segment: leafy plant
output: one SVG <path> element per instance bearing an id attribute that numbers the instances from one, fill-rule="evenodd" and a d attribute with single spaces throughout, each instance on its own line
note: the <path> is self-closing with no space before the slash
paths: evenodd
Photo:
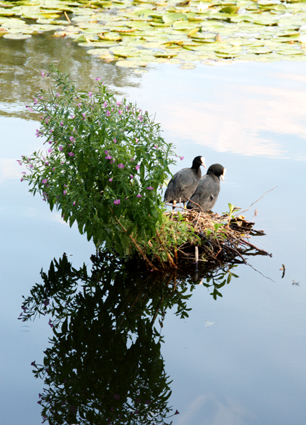
<path id="1" fill-rule="evenodd" d="M 149 240 L 156 231 L 156 224 L 162 221 L 164 207 L 161 196 L 161 187 L 169 172 L 169 165 L 174 163 L 172 145 L 166 142 L 161 136 L 160 126 L 152 120 L 147 112 L 143 112 L 125 99 L 119 102 L 103 83 L 98 81 L 96 92 L 78 92 L 70 78 L 51 67 L 49 77 L 54 81 L 49 90 L 42 90 L 34 99 L 34 107 L 29 109 L 41 113 L 41 127 L 36 133 L 38 137 L 43 137 L 49 146 L 46 153 L 39 151 L 35 152 L 29 157 L 23 156 L 19 162 L 25 164 L 29 172 L 22 177 L 30 184 L 30 191 L 34 195 L 38 192 L 49 205 L 51 210 L 55 208 L 60 211 L 64 220 L 72 226 L 75 221 L 81 234 L 86 233 L 88 240 L 92 239 L 96 246 L 104 244 L 110 249 L 114 248 L 119 255 L 124 256 L 139 248 L 137 243 Z"/>

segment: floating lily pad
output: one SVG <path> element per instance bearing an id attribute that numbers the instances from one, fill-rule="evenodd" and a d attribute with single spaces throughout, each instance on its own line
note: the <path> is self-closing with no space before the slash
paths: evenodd
<path id="1" fill-rule="evenodd" d="M 8 33 L 3 35 L 3 38 L 15 40 L 23 40 L 31 37 L 32 36 L 28 34 L 24 34 L 16 32 L 17 33 Z"/>

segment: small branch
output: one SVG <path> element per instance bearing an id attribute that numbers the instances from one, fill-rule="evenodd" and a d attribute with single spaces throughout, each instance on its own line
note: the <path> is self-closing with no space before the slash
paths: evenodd
<path id="1" fill-rule="evenodd" d="M 200 212 L 203 212 L 204 214 L 204 212 L 201 206 L 195 202 L 190 199 L 187 200 L 189 201 L 196 205 L 200 208 Z"/>
<path id="2" fill-rule="evenodd" d="M 266 194 L 271 191 L 275 189 L 278 186 L 275 186 L 275 187 L 267 191 L 259 198 L 255 201 L 246 209 L 245 210 L 238 213 L 235 215 L 240 215 L 245 212 L 249 210 L 252 206 L 265 196 L 265 194 Z"/>
<path id="3" fill-rule="evenodd" d="M 244 239 L 241 239 L 242 243 L 243 242 L 252 248 L 269 256 L 272 257 L 272 254 L 271 254 L 264 250 L 259 248 L 252 244 L 248 242 Z"/>
<path id="4" fill-rule="evenodd" d="M 68 16 L 65 10 L 64 13 L 64 14 L 68 22 L 71 23 L 71 21 Z"/>

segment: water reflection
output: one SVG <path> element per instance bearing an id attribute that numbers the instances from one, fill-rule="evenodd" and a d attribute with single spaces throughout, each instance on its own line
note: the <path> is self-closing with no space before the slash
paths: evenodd
<path id="1" fill-rule="evenodd" d="M 0 115 L 37 119 L 37 115 L 25 111 L 25 105 L 31 103 L 35 94 L 41 86 L 40 70 L 46 70 L 49 64 L 53 62 L 60 71 L 71 75 L 80 90 L 88 90 L 93 84 L 95 78 L 100 77 L 110 86 L 116 87 L 117 91 L 122 87 L 138 87 L 137 79 L 141 77 L 130 70 L 114 66 L 113 64 L 107 64 L 86 54 L 84 50 L 71 40 L 55 38 L 51 35 L 44 34 L 26 40 L 14 41 L 0 38 L 0 88 L 1 94 Z"/>
<path id="2" fill-rule="evenodd" d="M 172 308 L 180 318 L 187 318 L 189 309 L 187 303 L 197 283 L 192 276 L 181 276 L 149 273 L 145 271 L 129 272 L 113 255 L 104 253 L 91 258 L 93 265 L 90 275 L 85 265 L 78 270 L 72 267 L 65 253 L 59 260 L 52 260 L 48 273 L 41 272 L 43 283 L 34 285 L 28 297 L 24 299 L 20 319 L 26 321 L 34 318 L 38 315 L 48 315 L 53 334 L 50 347 L 46 349 L 43 364 L 32 363 L 34 375 L 44 380 L 44 392 L 40 394 L 38 403 L 42 405 L 42 417 L 51 424 L 114 423 L 168 424 L 170 417 L 178 413 L 168 404 L 171 393 L 170 385 L 171 381 L 165 370 L 165 365 L 161 351 L 163 321 L 168 310 Z M 212 289 L 211 295 L 215 298 L 222 296 L 221 289 L 234 275 L 231 268 L 221 271 L 211 271 L 203 284 Z"/>

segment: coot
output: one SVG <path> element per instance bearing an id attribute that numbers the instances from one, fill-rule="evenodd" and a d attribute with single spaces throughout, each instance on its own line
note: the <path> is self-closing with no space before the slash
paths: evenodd
<path id="1" fill-rule="evenodd" d="M 202 177 L 194 193 L 191 197 L 187 205 L 187 209 L 194 209 L 200 211 L 199 205 L 201 207 L 201 211 L 204 212 L 210 211 L 216 203 L 220 190 L 220 176 L 223 181 L 226 170 L 222 165 L 218 164 L 212 164 L 208 169 L 206 175 Z"/>
<path id="2" fill-rule="evenodd" d="M 185 207 L 186 203 L 190 198 L 196 189 L 199 182 L 201 178 L 201 171 L 200 166 L 202 165 L 206 168 L 205 164 L 205 160 L 203 156 L 198 156 L 193 159 L 192 167 L 183 169 L 176 173 L 170 181 L 167 187 L 164 198 L 164 202 L 171 203 L 175 206 L 176 202 L 183 202 Z"/>

